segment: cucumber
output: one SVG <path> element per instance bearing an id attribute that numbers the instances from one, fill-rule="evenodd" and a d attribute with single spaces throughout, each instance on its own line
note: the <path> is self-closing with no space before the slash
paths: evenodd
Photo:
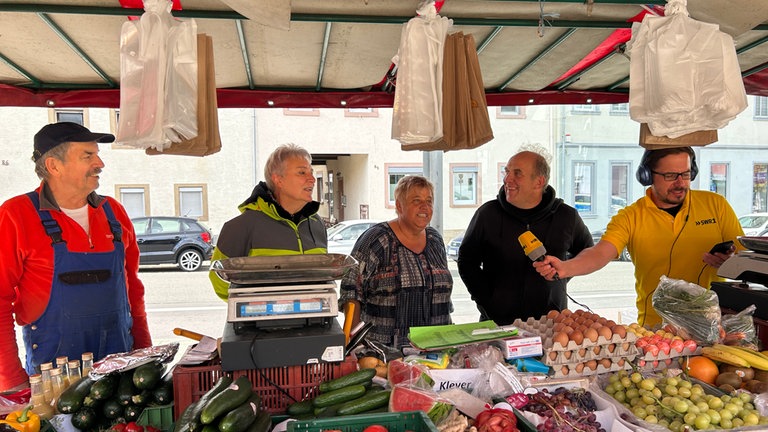
<path id="1" fill-rule="evenodd" d="M 272 420 L 271 416 L 268 411 L 263 410 L 258 413 L 255 421 L 251 425 L 246 432 L 268 432 L 271 428 L 272 424 Z"/>
<path id="2" fill-rule="evenodd" d="M 96 400 L 104 401 L 112 397 L 115 393 L 119 380 L 118 374 L 111 374 L 105 376 L 93 383 L 90 389 L 90 397 Z"/>
<path id="3" fill-rule="evenodd" d="M 325 393 L 346 387 L 358 384 L 363 384 L 371 382 L 376 373 L 375 369 L 362 369 L 360 370 L 329 381 L 321 382 L 319 386 L 319 390 L 321 393 Z"/>
<path id="4" fill-rule="evenodd" d="M 213 424 L 208 424 L 203 427 L 201 432 L 219 432 L 219 430 L 217 426 Z"/>
<path id="5" fill-rule="evenodd" d="M 86 375 L 77 381 L 63 392 L 58 399 L 56 407 L 60 413 L 67 414 L 72 414 L 76 412 L 81 408 L 86 397 L 87 397 L 94 382 L 95 381 Z"/>
<path id="6" fill-rule="evenodd" d="M 379 390 L 370 392 L 363 396 L 357 399 L 345 403 L 336 411 L 340 416 L 364 413 L 365 412 L 388 405 L 391 391 L 387 390 Z"/>
<path id="7" fill-rule="evenodd" d="M 133 383 L 136 387 L 138 389 L 142 390 L 155 388 L 161 380 L 165 368 L 163 364 L 157 361 L 154 361 L 140 366 L 134 369 L 132 377 Z"/>
<path id="8" fill-rule="evenodd" d="M 184 410 L 175 423 L 174 432 L 199 432 L 204 428 L 200 420 L 200 415 L 202 410 L 209 401 L 215 396 L 219 394 L 227 388 L 232 382 L 231 377 L 225 375 L 220 377 L 214 386 L 208 391 L 197 401 L 192 403 Z"/>
<path id="9" fill-rule="evenodd" d="M 172 402 L 174 397 L 173 392 L 173 386 L 172 373 L 168 372 L 157 387 L 153 390 L 153 396 L 154 402 L 160 405 L 168 404 Z"/>
<path id="10" fill-rule="evenodd" d="M 255 420 L 261 409 L 261 399 L 258 394 L 252 393 L 246 402 L 228 412 L 218 423 L 218 428 L 220 432 L 244 432 Z"/>
<path id="11" fill-rule="evenodd" d="M 212 398 L 205 406 L 200 414 L 200 421 L 204 424 L 210 424 L 218 417 L 246 402 L 251 395 L 253 386 L 246 375 L 242 375 L 223 391 Z"/>
<path id="12" fill-rule="evenodd" d="M 91 429 L 96 425 L 98 421 L 98 417 L 93 409 L 89 407 L 83 407 L 76 412 L 71 418 L 71 422 L 73 426 L 82 431 Z"/>
<path id="13" fill-rule="evenodd" d="M 333 405 L 338 404 L 356 399 L 362 396 L 366 393 L 366 389 L 361 383 L 325 393 L 319 395 L 313 399 L 313 405 L 316 407 L 327 407 Z"/>
<path id="14" fill-rule="evenodd" d="M 117 388 L 116 393 L 116 398 L 123 406 L 131 404 L 133 395 L 137 393 L 137 390 L 132 381 L 132 372 L 128 372 L 120 374 Z"/>
<path id="15" fill-rule="evenodd" d="M 288 415 L 297 415 L 304 414 L 312 412 L 314 407 L 311 399 L 303 401 L 296 402 L 288 406 L 286 411 Z"/>

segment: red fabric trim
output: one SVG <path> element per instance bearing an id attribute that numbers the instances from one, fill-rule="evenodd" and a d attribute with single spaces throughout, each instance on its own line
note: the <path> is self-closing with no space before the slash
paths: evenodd
<path id="1" fill-rule="evenodd" d="M 631 29 L 617 29 L 598 46 L 570 69 L 551 83 L 549 87 L 554 87 L 560 82 L 573 75 L 578 73 L 607 56 L 616 49 L 617 46 L 630 40 L 631 36 Z M 642 10 L 639 14 L 627 20 L 629 22 L 641 22 L 645 16 L 649 13 L 647 10 Z M 663 14 L 663 7 L 657 6 L 653 9 L 662 16 Z"/>
<path id="2" fill-rule="evenodd" d="M 744 78 L 744 82 L 746 93 L 750 95 L 763 96 L 768 97 L 768 68 L 759 72 Z"/>

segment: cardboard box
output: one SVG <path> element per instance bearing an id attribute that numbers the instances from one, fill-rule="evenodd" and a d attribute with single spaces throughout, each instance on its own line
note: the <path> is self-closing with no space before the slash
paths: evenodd
<path id="1" fill-rule="evenodd" d="M 647 123 L 641 123 L 640 128 L 639 145 L 649 150 L 654 150 L 675 147 L 700 146 L 704 146 L 718 141 L 718 137 L 717 130 L 707 130 L 694 132 L 675 138 L 670 138 L 666 136 L 656 136 L 652 135 Z"/>
<path id="2" fill-rule="evenodd" d="M 519 330 L 518 336 L 494 341 L 501 350 L 502 355 L 507 359 L 513 359 L 540 356 L 543 354 L 542 341 L 541 336 L 524 330 Z"/>

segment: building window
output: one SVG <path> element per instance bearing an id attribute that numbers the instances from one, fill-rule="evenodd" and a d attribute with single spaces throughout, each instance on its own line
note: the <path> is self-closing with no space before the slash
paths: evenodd
<path id="1" fill-rule="evenodd" d="M 593 198 L 595 196 L 594 189 L 594 176 L 595 162 L 573 162 L 573 185 L 574 206 L 580 213 L 587 214 L 594 214 L 595 210 Z"/>
<path id="2" fill-rule="evenodd" d="M 315 191 L 316 197 L 315 195 L 315 200 L 321 203 L 325 202 L 324 197 L 324 181 L 323 177 L 324 177 L 322 172 L 321 171 L 317 177 L 316 178 Z"/>
<path id="3" fill-rule="evenodd" d="M 503 119 L 525 119 L 525 107 L 517 106 L 501 106 L 496 108 L 496 118 Z"/>
<path id="4" fill-rule="evenodd" d="M 451 182 L 451 189 L 450 193 L 451 199 L 451 206 L 478 206 L 479 187 L 478 168 L 478 164 L 450 164 Z"/>
<path id="5" fill-rule="evenodd" d="M 757 163 L 753 165 L 753 201 L 752 208 L 753 212 L 764 212 L 768 211 L 768 190 L 766 186 L 768 177 L 768 164 L 764 163 Z"/>
<path id="6" fill-rule="evenodd" d="M 613 215 L 617 213 L 621 208 L 626 207 L 629 197 L 628 189 L 630 164 L 623 162 L 615 162 L 611 164 L 611 193 L 610 214 Z"/>
<path id="7" fill-rule="evenodd" d="M 727 198 L 728 163 L 710 163 L 710 191 L 715 192 Z"/>
<path id="8" fill-rule="evenodd" d="M 116 185 L 116 195 L 128 214 L 130 218 L 142 217 L 150 215 L 149 192 L 149 185 Z"/>
<path id="9" fill-rule="evenodd" d="M 629 113 L 629 107 L 628 103 L 623 103 L 619 104 L 611 104 L 610 107 L 610 115 L 628 115 Z"/>
<path id="10" fill-rule="evenodd" d="M 284 108 L 282 113 L 286 116 L 314 116 L 316 117 L 321 115 L 319 109 L 311 108 Z"/>
<path id="11" fill-rule="evenodd" d="M 379 117 L 378 108 L 346 108 L 344 112 L 345 117 Z"/>
<path id="12" fill-rule="evenodd" d="M 571 105 L 571 112 L 575 114 L 600 114 L 600 109 L 598 105 L 590 104 L 583 104 L 579 105 Z"/>
<path id="13" fill-rule="evenodd" d="M 189 184 L 185 185 L 175 185 L 175 189 L 176 211 L 178 216 L 195 218 L 199 220 L 208 220 L 207 197 L 207 189 L 206 185 L 194 185 Z"/>
<path id="14" fill-rule="evenodd" d="M 63 110 L 55 109 L 54 112 L 55 118 L 55 122 L 71 122 L 79 124 L 85 126 L 85 118 L 83 110 Z"/>
<path id="15" fill-rule="evenodd" d="M 754 107 L 754 117 L 758 119 L 768 119 L 768 97 L 760 96 L 755 96 Z"/>
<path id="16" fill-rule="evenodd" d="M 397 184 L 400 179 L 408 175 L 423 175 L 423 170 L 422 165 L 413 164 L 415 165 L 389 165 L 386 167 L 388 187 L 388 196 L 387 207 L 392 208 L 395 206 L 395 197 L 394 192 Z"/>

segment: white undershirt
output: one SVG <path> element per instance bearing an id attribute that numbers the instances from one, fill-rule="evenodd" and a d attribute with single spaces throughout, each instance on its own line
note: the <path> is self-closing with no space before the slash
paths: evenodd
<path id="1" fill-rule="evenodd" d="M 82 207 L 78 209 L 69 209 L 61 208 L 63 212 L 82 226 L 86 233 L 89 233 L 88 207 L 88 203 Z"/>

